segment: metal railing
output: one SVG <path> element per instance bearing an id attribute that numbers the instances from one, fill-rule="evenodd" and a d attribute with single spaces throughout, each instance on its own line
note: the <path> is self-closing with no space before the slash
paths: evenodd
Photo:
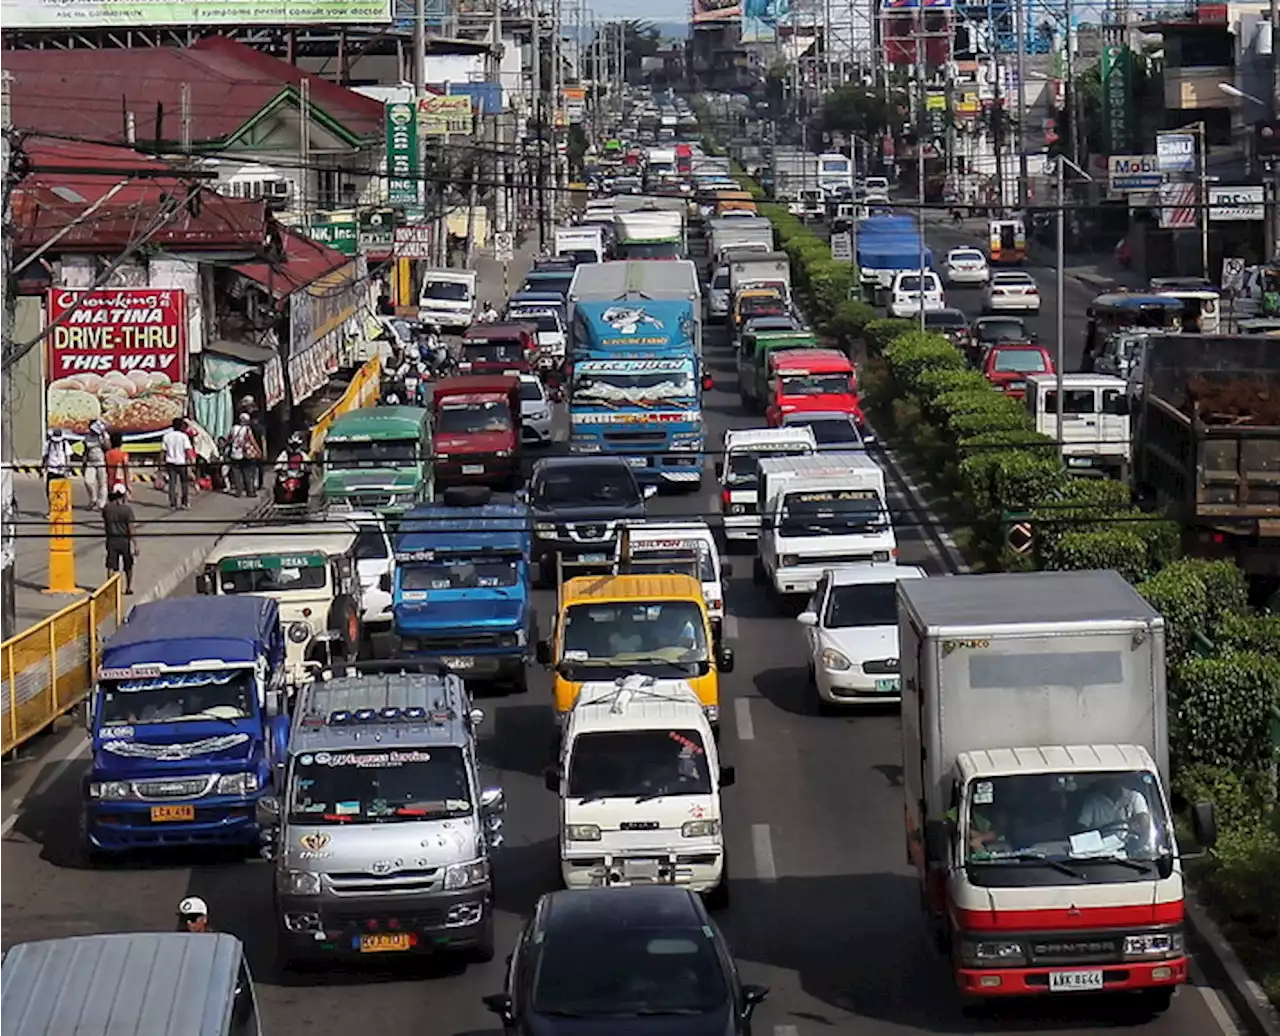
<path id="1" fill-rule="evenodd" d="M 0 753 L 8 754 L 87 697 L 93 686 L 102 644 L 123 622 L 124 601 L 122 577 L 117 573 L 90 594 L 0 644 Z"/>
<path id="2" fill-rule="evenodd" d="M 376 404 L 380 394 L 382 364 L 380 356 L 373 356 L 356 372 L 342 396 L 319 416 L 311 432 L 309 451 L 314 458 L 323 449 L 323 442 L 328 429 L 336 418 L 353 410 Z"/>

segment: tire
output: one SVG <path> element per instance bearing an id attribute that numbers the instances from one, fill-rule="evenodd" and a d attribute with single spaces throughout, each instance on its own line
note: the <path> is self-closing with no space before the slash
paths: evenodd
<path id="1" fill-rule="evenodd" d="M 767 585 L 767 577 L 761 559 L 757 556 L 753 562 L 753 569 L 752 573 L 753 583 L 758 586 L 763 586 Z"/>
<path id="2" fill-rule="evenodd" d="M 724 861 L 721 880 L 717 886 L 703 894 L 703 901 L 709 912 L 718 912 L 727 909 L 730 904 L 729 871 L 726 854 Z"/>
<path id="3" fill-rule="evenodd" d="M 1134 995 L 1135 1006 L 1143 1016 L 1157 1016 L 1167 1011 L 1170 1007 L 1175 991 L 1175 987 L 1165 987 L 1145 990 Z"/>
<path id="4" fill-rule="evenodd" d="M 355 601 L 349 596 L 343 595 L 335 598 L 330 608 L 326 629 L 338 633 L 337 649 L 333 652 L 335 661 L 353 662 L 357 660 L 362 639 L 360 612 Z"/>
<path id="5" fill-rule="evenodd" d="M 79 812 L 78 833 L 78 840 L 81 859 L 89 869 L 97 869 L 103 866 L 108 858 L 107 854 L 93 846 L 88 833 L 88 819 L 87 808 L 82 807 Z"/>
<path id="6" fill-rule="evenodd" d="M 495 956 L 495 940 L 494 923 L 492 913 L 492 905 L 490 904 L 489 911 L 480 936 L 476 946 L 472 947 L 467 954 L 468 960 L 475 963 L 487 963 L 493 960 Z"/>

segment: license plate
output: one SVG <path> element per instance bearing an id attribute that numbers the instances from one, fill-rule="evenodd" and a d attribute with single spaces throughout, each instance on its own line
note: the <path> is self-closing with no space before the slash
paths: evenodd
<path id="1" fill-rule="evenodd" d="M 900 678 L 896 677 L 882 678 L 875 680 L 875 690 L 878 692 L 898 692 L 900 689 Z"/>
<path id="2" fill-rule="evenodd" d="M 388 933 L 384 934 L 365 935 L 359 937 L 359 949 L 361 953 L 405 951 L 412 948 L 409 933 Z"/>
<path id="3" fill-rule="evenodd" d="M 1067 461 L 1069 467 L 1092 467 L 1092 458 L 1084 457 L 1069 457 Z"/>
<path id="4" fill-rule="evenodd" d="M 1026 381 L 1014 381 L 1006 384 L 1005 389 L 1010 392 L 1015 391 L 1021 391 L 1026 389 Z"/>
<path id="5" fill-rule="evenodd" d="M 465 464 L 460 468 L 463 475 L 479 475 L 484 473 L 485 469 L 483 464 Z"/>
<path id="6" fill-rule="evenodd" d="M 657 860 L 647 859 L 639 860 L 623 860 L 623 878 L 630 880 L 638 880 L 657 881 L 659 876 L 659 865 Z"/>
<path id="7" fill-rule="evenodd" d="M 441 659 L 444 666 L 453 670 L 462 670 L 474 668 L 475 660 L 473 657 L 461 656 L 446 656 Z"/>
<path id="8" fill-rule="evenodd" d="M 579 561 L 583 563 L 605 563 L 608 559 L 608 555 L 603 553 L 580 554 Z"/>
<path id="9" fill-rule="evenodd" d="M 636 456 L 627 457 L 627 461 L 630 466 L 644 468 L 647 464 L 647 458 Z"/>
<path id="10" fill-rule="evenodd" d="M 1074 970 L 1076 971 L 1049 972 L 1049 991 L 1054 992 L 1073 992 L 1098 991 L 1104 989 L 1103 974 L 1102 970 Z"/>
<path id="11" fill-rule="evenodd" d="M 191 821 L 195 821 L 195 807 L 191 805 L 166 805 L 150 807 L 150 818 L 153 823 Z"/>

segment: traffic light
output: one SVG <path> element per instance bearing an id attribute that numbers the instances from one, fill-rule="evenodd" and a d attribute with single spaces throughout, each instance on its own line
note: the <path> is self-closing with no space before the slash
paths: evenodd
<path id="1" fill-rule="evenodd" d="M 1280 121 L 1274 120 L 1266 120 L 1255 124 L 1254 128 L 1255 138 L 1255 156 L 1265 158 L 1273 158 L 1280 157 Z"/>

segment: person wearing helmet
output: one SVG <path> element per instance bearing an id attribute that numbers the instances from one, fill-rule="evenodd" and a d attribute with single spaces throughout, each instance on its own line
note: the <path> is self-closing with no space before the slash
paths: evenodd
<path id="1" fill-rule="evenodd" d="M 499 313 L 491 302 L 486 302 L 485 307 L 481 315 L 481 322 L 488 323 L 493 323 L 498 321 L 499 317 Z"/>
<path id="2" fill-rule="evenodd" d="M 310 475 L 310 458 L 305 448 L 305 441 L 302 433 L 294 432 L 288 438 L 285 449 L 278 456 L 275 465 L 276 478 L 274 491 L 275 503 L 305 503 L 309 495 Z"/>
<path id="3" fill-rule="evenodd" d="M 178 906 L 178 931 L 192 933 L 208 933 L 214 931 L 209 923 L 208 906 L 202 898 L 197 896 L 188 896 L 181 900 Z"/>

